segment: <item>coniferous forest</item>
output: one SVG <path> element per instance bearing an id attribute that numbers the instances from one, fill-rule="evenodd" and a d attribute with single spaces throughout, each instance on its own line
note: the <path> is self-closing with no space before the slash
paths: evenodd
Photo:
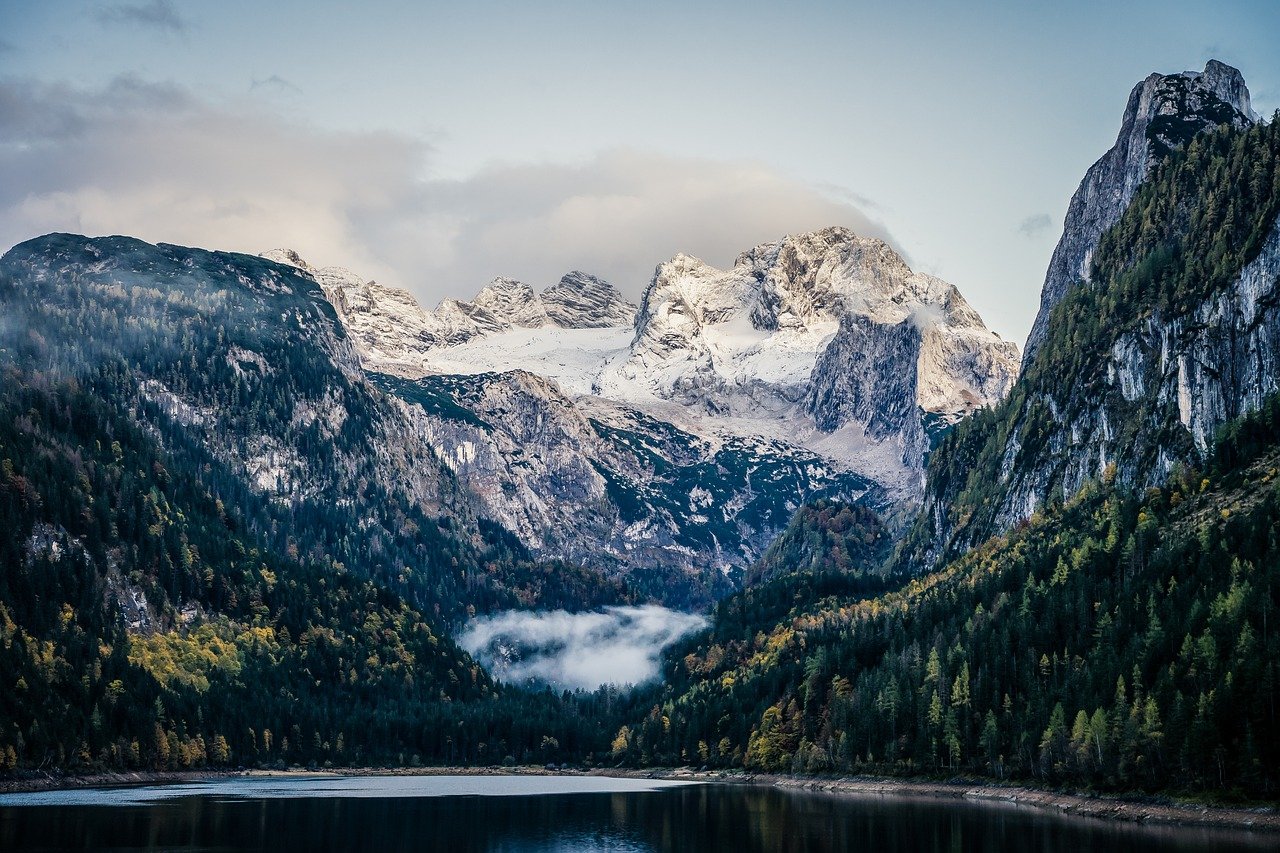
<path id="1" fill-rule="evenodd" d="M 500 685 L 450 638 L 469 617 L 511 607 L 581 609 L 646 600 L 641 593 L 599 572 L 536 559 L 499 526 L 468 514 L 444 465 L 424 465 L 418 480 L 387 481 L 387 459 L 366 451 L 371 442 L 402 449 L 386 393 L 351 367 L 350 345 L 314 280 L 257 258 L 56 234 L 18 246 L 0 262 L 0 302 L 4 307 L 0 395 L 0 771 L 458 764 L 706 765 L 768 772 L 964 776 L 1111 791 L 1154 791 L 1275 800 L 1280 775 L 1280 397 L 1230 422 L 1205 451 L 1179 446 L 1188 459 L 1160 482 L 1136 484 L 1113 465 L 1009 531 L 995 528 L 1003 448 L 1015 428 L 1032 454 L 1052 414 L 1033 402 L 1050 385 L 1097 382 L 1116 339 L 1153 312 L 1183 312 L 1230 283 L 1259 253 L 1280 212 L 1280 120 L 1242 130 L 1222 127 L 1173 150 L 1100 244 L 1092 276 L 1056 308 L 1047 339 L 1009 399 L 956 425 L 931 454 L 929 485 L 974 546 L 934 549 L 923 520 L 895 545 L 884 521 L 864 507 L 824 501 L 805 506 L 748 576 L 745 588 L 715 605 L 711 627 L 668 651 L 662 684 L 583 693 Z M 1117 428 L 1143 460 L 1181 439 L 1145 400 Z M 206 428 L 210 411 L 234 413 L 214 433 Z M 257 460 L 248 480 L 229 460 Z"/>

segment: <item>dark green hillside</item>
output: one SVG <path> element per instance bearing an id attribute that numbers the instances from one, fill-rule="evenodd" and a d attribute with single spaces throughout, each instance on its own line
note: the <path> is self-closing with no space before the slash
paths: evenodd
<path id="1" fill-rule="evenodd" d="M 746 585 L 751 586 L 770 581 L 789 573 L 859 575 L 879 569 L 888 557 L 892 539 L 879 516 L 866 507 L 822 499 L 801 507 L 783 532 L 770 546 L 747 575 Z"/>
<path id="2" fill-rule="evenodd" d="M 701 751 L 711 763 L 800 772 L 968 773 L 1117 789 L 1233 790 L 1253 796 L 1273 796 L 1280 764 L 1280 536 L 1280 402 L 1274 401 L 1262 414 L 1236 427 L 1218 451 L 1225 467 L 1185 475 L 1161 489 L 1134 496 L 1107 484 L 1096 485 L 1012 536 L 988 543 L 936 573 L 876 597 L 843 591 L 795 610 L 741 642 L 725 641 L 721 614 L 713 634 L 669 663 L 670 689 L 658 715 L 633 731 L 630 756 L 659 762 L 689 760 Z M 720 614 L 732 613 L 733 599 L 721 605 Z"/>
<path id="3" fill-rule="evenodd" d="M 426 461 L 420 490 L 442 516 L 431 518 L 372 445 L 391 430 L 382 398 L 350 365 L 342 332 L 314 282 L 260 259 L 139 243 L 56 235 L 19 246 L 0 261 L 0 377 L 0 768 L 191 767 L 205 764 L 545 760 L 586 753 L 602 742 L 601 707 L 618 704 L 608 695 L 575 699 L 515 694 L 499 699 L 486 673 L 447 638 L 452 623 L 471 609 L 626 600 L 626 591 L 576 567 L 536 563 L 505 533 L 452 510 L 448 473 Z"/>
<path id="4" fill-rule="evenodd" d="M 1259 253 L 1280 212 L 1280 120 L 1241 131 L 1226 127 L 1200 135 L 1164 160 L 1139 191 L 1118 224 L 1104 234 L 1094 258 L 1091 283 L 1074 287 L 1054 309 L 1045 339 L 1006 402 L 962 422 L 943 440 L 928 469 L 928 493 L 934 506 L 948 518 L 949 541 L 936 543 L 936 521 L 923 513 L 908 537 L 901 560 L 918 568 L 928 566 L 927 552 L 953 557 L 1001 530 L 996 518 L 1020 472 L 1048 471 L 1048 500 L 1062 500 L 1060 461 L 1046 458 L 1052 446 L 1064 455 L 1072 438 L 1060 425 L 1073 423 L 1078 413 L 1106 404 L 1115 447 L 1124 449 L 1121 462 L 1130 478 L 1140 480 L 1162 457 L 1203 461 L 1187 431 L 1178 422 L 1177 406 L 1149 382 L 1145 395 L 1129 401 L 1108 380 L 1109 359 L 1116 342 L 1153 320 L 1166 324 L 1227 287 Z"/>

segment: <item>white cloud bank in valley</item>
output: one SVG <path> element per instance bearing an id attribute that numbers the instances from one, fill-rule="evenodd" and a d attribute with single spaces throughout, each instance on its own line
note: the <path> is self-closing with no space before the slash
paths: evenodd
<path id="1" fill-rule="evenodd" d="M 0 250 L 49 231 L 108 234 L 253 253 L 280 246 L 292 247 L 317 265 L 345 265 L 361 275 L 408 288 L 429 304 L 444 296 L 469 296 L 496 275 L 510 275 L 543 287 L 575 267 L 602 276 L 637 297 L 657 263 L 682 250 L 723 265 L 753 244 L 829 225 L 845 225 L 865 234 L 886 236 L 884 228 L 834 192 L 796 182 L 761 164 L 713 161 L 630 150 L 610 150 L 578 163 L 496 164 L 462 180 L 432 178 L 432 149 L 421 140 L 394 133 L 331 131 L 294 121 L 253 98 L 223 104 L 204 101 L 180 87 L 122 75 L 100 90 L 8 78 L 0 81 Z"/>
<path id="2" fill-rule="evenodd" d="M 704 617 L 651 605 L 635 607 L 609 607 L 600 612 L 572 613 L 564 611 L 537 612 L 513 611 L 474 620 L 458 638 L 458 643 L 505 682 L 522 683 L 531 680 L 566 688 L 594 689 L 605 684 L 627 685 L 647 682 L 658 676 L 661 651 L 682 637 L 708 625 Z"/>

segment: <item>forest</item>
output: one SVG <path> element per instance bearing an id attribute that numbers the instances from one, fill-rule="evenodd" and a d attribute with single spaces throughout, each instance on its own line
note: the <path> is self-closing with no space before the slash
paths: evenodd
<path id="1" fill-rule="evenodd" d="M 0 269 L 0 647 L 0 773 L 247 766 L 492 765 L 700 765 L 772 772 L 968 776 L 1097 790 L 1184 793 L 1273 801 L 1280 781 L 1280 624 L 1280 396 L 1226 425 L 1208 452 L 1197 452 L 1152 400 L 1138 400 L 1119 429 L 1140 455 L 1171 441 L 1195 461 L 1148 488 L 1126 484 L 1112 466 L 1078 492 L 1047 501 L 1025 524 L 992 535 L 1002 451 L 1015 431 L 1025 454 L 1055 425 L 1037 394 L 1091 394 L 1115 339 L 1154 312 L 1176 315 L 1228 283 L 1256 255 L 1280 212 L 1280 120 L 1246 130 L 1207 133 L 1169 154 L 1098 248 L 1092 276 L 1056 308 L 1046 341 L 1008 401 L 956 425 L 931 455 L 928 488 L 973 540 L 926 566 L 923 519 L 896 546 L 885 523 L 869 510 L 821 500 L 803 507 L 735 593 L 716 604 L 710 629 L 675 645 L 665 659 L 663 684 L 580 693 L 498 683 L 449 638 L 471 616 L 513 607 L 584 609 L 645 599 L 643 592 L 578 566 L 534 559 L 511 534 L 466 512 L 447 468 L 426 453 L 410 478 L 388 478 L 388 458 L 411 440 L 393 432 L 386 392 L 354 368 L 349 343 L 314 281 L 252 257 L 57 234 L 14 248 Z"/>

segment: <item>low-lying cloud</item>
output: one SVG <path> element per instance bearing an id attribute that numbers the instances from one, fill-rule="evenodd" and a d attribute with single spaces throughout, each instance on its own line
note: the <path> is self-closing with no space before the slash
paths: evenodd
<path id="1" fill-rule="evenodd" d="M 271 91 L 292 85 L 270 77 L 238 101 L 212 103 L 181 87 L 125 75 L 98 89 L 26 80 L 0 80 L 0 249 L 49 231 L 131 235 L 144 239 L 255 253 L 274 247 L 293 247 L 314 264 L 347 266 L 364 276 L 408 288 L 429 304 L 445 296 L 470 296 L 496 275 L 509 275 L 542 287 L 575 267 L 600 275 L 637 298 L 659 262 L 682 250 L 723 266 L 756 243 L 829 225 L 846 225 L 863 234 L 889 236 L 847 196 L 795 181 L 759 163 L 716 161 L 633 150 L 609 150 L 579 162 L 498 164 L 456 181 L 431 176 L 435 152 L 424 140 L 396 133 L 335 131 L 306 124 L 277 109 Z M 136 7 L 161 16 L 165 5 Z"/>
<path id="2" fill-rule="evenodd" d="M 636 607 L 610 607 L 600 612 L 572 613 L 564 611 L 539 612 L 513 611 L 472 621 L 458 638 L 459 644 L 488 667 L 497 677 L 510 683 L 524 683 L 530 680 L 563 688 L 591 690 L 606 684 L 624 685 L 645 683 L 657 677 L 661 651 L 685 635 L 707 626 L 704 617 L 652 605 Z"/>

